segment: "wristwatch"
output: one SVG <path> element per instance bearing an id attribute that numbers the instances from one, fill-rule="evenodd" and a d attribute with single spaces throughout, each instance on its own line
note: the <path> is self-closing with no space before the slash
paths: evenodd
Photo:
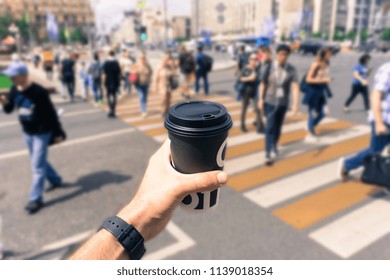
<path id="1" fill-rule="evenodd" d="M 146 251 L 144 245 L 144 239 L 140 233 L 136 230 L 134 226 L 130 225 L 120 218 L 116 216 L 113 216 L 105 221 L 102 225 L 100 229 L 103 228 L 110 232 L 124 248 L 128 254 L 131 260 L 140 260 Z"/>

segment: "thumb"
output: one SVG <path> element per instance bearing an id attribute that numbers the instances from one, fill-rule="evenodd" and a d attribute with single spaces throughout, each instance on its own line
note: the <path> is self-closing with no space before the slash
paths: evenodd
<path id="1" fill-rule="evenodd" d="M 221 171 L 212 171 L 208 172 L 185 175 L 182 182 L 181 187 L 182 187 L 181 191 L 181 195 L 185 196 L 191 193 L 200 192 L 211 191 L 218 188 L 227 183 L 228 176 L 225 172 Z"/>

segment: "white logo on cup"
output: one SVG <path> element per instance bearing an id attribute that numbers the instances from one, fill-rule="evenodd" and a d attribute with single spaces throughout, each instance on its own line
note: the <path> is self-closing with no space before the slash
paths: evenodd
<path id="1" fill-rule="evenodd" d="M 222 168 L 224 165 L 224 161 L 222 157 L 223 152 L 225 148 L 227 145 L 227 138 L 223 143 L 219 149 L 218 153 L 217 154 L 216 161 L 218 166 Z"/>

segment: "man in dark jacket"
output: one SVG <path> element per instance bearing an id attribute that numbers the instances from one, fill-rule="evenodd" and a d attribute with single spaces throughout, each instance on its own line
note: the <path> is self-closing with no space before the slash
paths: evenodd
<path id="1" fill-rule="evenodd" d="M 115 112 L 117 95 L 120 87 L 121 74 L 121 70 L 119 62 L 115 58 L 115 52 L 110 50 L 109 57 L 106 61 L 103 66 L 103 78 L 106 89 L 107 98 L 110 110 L 108 117 L 111 118 L 116 118 Z"/>
<path id="2" fill-rule="evenodd" d="M 49 96 L 49 92 L 38 84 L 30 82 L 28 78 L 28 70 L 25 64 L 21 62 L 13 62 L 3 73 L 12 79 L 14 85 L 8 94 L 0 96 L 0 102 L 3 106 L 4 113 L 10 113 L 17 109 L 19 116 L 19 120 L 23 129 L 24 138 L 30 154 L 32 171 L 33 171 L 33 180 L 28 204 L 25 209 L 31 214 L 40 210 L 43 206 L 43 191 L 46 178 L 51 184 L 50 190 L 54 189 L 62 184 L 62 179 L 47 160 L 49 143 L 58 143 L 64 140 L 60 123 L 57 114 Z"/>

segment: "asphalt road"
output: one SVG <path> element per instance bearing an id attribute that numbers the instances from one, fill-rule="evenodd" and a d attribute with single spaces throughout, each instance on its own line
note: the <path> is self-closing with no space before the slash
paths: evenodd
<path id="1" fill-rule="evenodd" d="M 332 75 L 336 79 L 332 85 L 335 97 L 330 104 L 331 114 L 321 128 L 321 143 L 304 143 L 304 114 L 296 118 L 290 117 L 285 129 L 281 147 L 282 159 L 271 168 L 264 167 L 262 148 L 265 142 L 261 135 L 256 135 L 251 126 L 248 134 L 242 135 L 235 127 L 231 131 L 226 166 L 230 179 L 228 186 L 223 189 L 218 207 L 204 214 L 194 214 L 179 208 L 165 231 L 157 238 L 146 244 L 148 253 L 144 258 L 155 259 L 389 259 L 390 221 L 389 200 L 382 191 L 372 186 L 361 185 L 357 180 L 343 185 L 337 180 L 335 168 L 338 157 L 353 153 L 368 145 L 369 128 L 366 123 L 361 100 L 357 100 L 353 106 L 354 111 L 347 115 L 342 112 L 343 103 L 349 92 L 352 68 L 359 55 L 350 53 L 337 55 L 331 63 Z M 37 215 L 28 216 L 23 209 L 27 199 L 31 178 L 29 160 L 15 115 L 0 115 L 0 212 L 3 223 L 1 233 L 7 259 L 57 259 L 64 258 L 100 226 L 103 220 L 117 211 L 130 199 L 140 181 L 149 158 L 166 137 L 161 121 L 156 114 L 143 121 L 139 116 L 137 96 L 123 99 L 119 105 L 120 119 L 110 121 L 103 110 L 81 101 L 68 105 L 55 95 L 56 107 L 66 109 L 62 121 L 69 137 L 66 143 L 50 150 L 50 160 L 64 178 L 66 184 L 60 189 L 45 195 L 46 206 Z M 211 73 L 212 95 L 210 99 L 225 104 L 234 119 L 238 119 L 240 104 L 234 101 L 233 83 L 233 69 Z M 300 57 L 293 55 L 290 59 L 301 75 L 306 72 L 313 57 Z M 149 99 L 149 111 L 158 112 L 160 100 L 158 96 L 152 95 Z M 372 66 L 376 68 L 387 59 L 386 55 L 374 55 Z M 252 122 L 254 116 L 249 113 L 248 122 Z M 181 100 L 178 94 L 174 100 Z"/>

